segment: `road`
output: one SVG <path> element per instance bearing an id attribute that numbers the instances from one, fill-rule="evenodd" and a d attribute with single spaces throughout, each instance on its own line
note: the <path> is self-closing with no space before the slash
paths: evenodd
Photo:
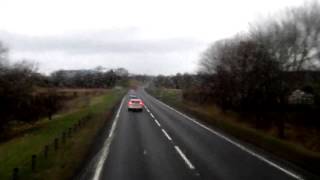
<path id="1" fill-rule="evenodd" d="M 269 160 L 262 155 L 250 149 L 233 139 L 203 125 L 181 113 L 178 112 L 152 97 L 142 90 L 138 90 L 137 94 L 144 100 L 146 107 L 143 112 L 128 112 L 126 108 L 127 99 L 123 100 L 122 105 L 119 109 L 107 138 L 106 139 L 102 149 L 96 158 L 95 165 L 91 165 L 91 179 L 97 180 L 180 180 L 260 180 L 269 180 L 273 179 L 286 180 L 302 179 L 296 173 L 281 166 L 277 163 Z"/>

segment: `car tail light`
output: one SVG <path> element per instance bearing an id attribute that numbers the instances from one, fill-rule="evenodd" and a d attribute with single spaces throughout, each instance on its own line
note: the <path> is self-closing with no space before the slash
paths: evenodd
<path id="1" fill-rule="evenodd" d="M 144 104 L 141 100 L 140 103 L 140 105 L 144 106 Z"/>
<path id="2" fill-rule="evenodd" d="M 130 101 L 129 100 L 128 105 L 132 105 L 132 102 Z"/>

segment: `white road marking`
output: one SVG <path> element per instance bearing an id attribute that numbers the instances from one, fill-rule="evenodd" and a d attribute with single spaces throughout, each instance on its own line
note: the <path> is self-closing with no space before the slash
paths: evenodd
<path id="1" fill-rule="evenodd" d="M 157 121 L 159 120 L 154 119 L 156 120 L 154 120 L 159 127 L 161 127 L 161 124 Z"/>
<path id="2" fill-rule="evenodd" d="M 162 131 L 165 135 L 169 141 L 172 141 L 172 139 L 167 132 L 163 129 L 162 130 Z"/>
<path id="3" fill-rule="evenodd" d="M 176 144 L 175 146 L 173 142 L 173 144 L 175 149 L 187 165 L 191 170 L 194 170 L 195 168 L 194 166 L 186 156 Z M 161 130 L 166 137 L 169 141 L 173 141 L 169 134 L 167 133 L 165 129 L 161 128 Z M 161 126 L 161 125 L 157 119 L 156 119 L 152 113 L 148 111 L 148 108 L 147 110 L 152 118 L 153 118 L 156 123 L 160 128 Z M 199 176 L 199 173 L 198 174 Z"/>
<path id="4" fill-rule="evenodd" d="M 303 177 L 300 175 L 296 174 L 296 173 L 284 168 L 277 164 L 256 153 L 240 144 L 234 141 L 222 134 L 208 127 L 192 118 L 182 113 L 168 105 L 149 95 L 151 97 L 159 103 L 174 111 L 182 116 L 198 125 L 203 128 L 216 135 L 230 143 L 234 145 L 242 150 L 259 159 L 283 172 L 288 175 L 294 178 L 299 180 L 303 180 Z"/>
<path id="5" fill-rule="evenodd" d="M 174 146 L 175 149 L 184 161 L 188 166 L 189 168 L 193 170 L 194 169 L 196 168 L 193 166 L 193 165 L 186 156 L 181 150 L 178 146 Z"/>
<path id="6" fill-rule="evenodd" d="M 150 112 L 150 110 L 149 109 L 145 104 L 144 107 L 147 111 L 149 114 Z"/>
<path id="7" fill-rule="evenodd" d="M 114 134 L 116 127 L 120 114 L 121 109 L 123 105 L 124 98 L 123 98 L 120 105 L 110 131 L 108 137 L 105 141 L 102 150 L 99 152 L 101 152 L 100 157 L 95 169 L 94 175 L 92 179 L 95 180 L 99 180 L 101 175 L 102 169 L 103 166 L 108 156 L 111 143 L 113 139 L 114 135 Z"/>
<path id="8" fill-rule="evenodd" d="M 153 114 L 151 112 L 150 115 L 153 119 L 155 118 Z"/>

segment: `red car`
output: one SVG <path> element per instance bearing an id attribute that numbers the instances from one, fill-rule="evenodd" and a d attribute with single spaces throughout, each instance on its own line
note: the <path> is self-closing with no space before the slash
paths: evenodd
<path id="1" fill-rule="evenodd" d="M 128 111 L 143 111 L 144 104 L 142 100 L 137 98 L 135 99 L 130 99 L 128 102 Z"/>

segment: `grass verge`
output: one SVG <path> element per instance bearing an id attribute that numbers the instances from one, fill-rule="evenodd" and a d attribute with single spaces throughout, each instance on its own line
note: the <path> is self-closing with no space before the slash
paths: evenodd
<path id="1" fill-rule="evenodd" d="M 18 179 L 41 179 L 52 180 L 57 179 L 61 180 L 66 179 L 70 179 L 85 157 L 96 134 L 104 124 L 112 109 L 119 101 L 124 94 L 124 91 L 109 90 L 103 95 L 93 97 L 90 101 L 89 105 L 76 110 L 69 113 L 56 116 L 53 120 L 43 120 L 34 128 L 21 136 L 0 144 L 0 179 L 12 179 L 12 173 L 14 168 L 19 168 Z M 78 120 L 85 120 L 77 130 L 72 129 L 72 137 L 66 138 L 66 142 L 62 144 L 61 138 L 63 131 L 64 133 L 80 121 Z M 36 166 L 33 172 L 31 168 L 31 155 L 37 155 Z M 59 139 L 59 149 L 54 152 L 53 140 L 58 137 Z M 44 158 L 43 150 L 45 145 L 49 145 L 48 158 Z"/>
<path id="2" fill-rule="evenodd" d="M 168 89 L 154 89 L 152 90 L 148 89 L 147 91 L 152 95 L 157 98 L 166 103 L 198 119 L 203 121 L 208 124 L 221 130 L 245 142 L 252 144 L 269 152 L 296 165 L 301 168 L 311 172 L 319 177 L 314 177 L 310 174 L 311 179 L 316 179 L 320 177 L 320 154 L 306 149 L 302 146 L 280 139 L 253 128 L 243 126 L 235 122 L 234 123 L 226 121 L 219 119 L 220 118 L 211 114 L 213 113 L 205 113 L 201 108 L 192 108 L 184 104 L 182 100 L 182 95 L 180 90 Z"/>

